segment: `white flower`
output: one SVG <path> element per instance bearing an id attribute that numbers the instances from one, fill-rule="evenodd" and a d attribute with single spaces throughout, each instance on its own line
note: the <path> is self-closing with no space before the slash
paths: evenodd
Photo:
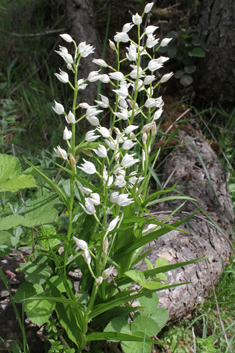
<path id="1" fill-rule="evenodd" d="M 60 50 L 61 51 L 56 51 L 55 49 L 55 52 L 59 54 L 64 60 L 67 64 L 72 64 L 74 60 L 73 59 L 72 55 L 68 53 L 68 52 L 67 48 L 63 47 L 64 46 L 59 46 Z"/>
<path id="2" fill-rule="evenodd" d="M 78 46 L 78 48 L 79 52 L 82 57 L 86 57 L 90 54 L 93 53 L 95 48 L 89 44 L 90 45 L 86 45 L 86 42 L 81 42 Z"/>
<path id="3" fill-rule="evenodd" d="M 122 166 L 128 168 L 126 167 L 130 167 L 136 163 L 139 162 L 139 159 L 135 159 L 132 157 L 136 154 L 130 154 L 132 155 L 126 154 L 122 159 L 121 164 Z"/>
<path id="4" fill-rule="evenodd" d="M 145 151 L 146 150 L 142 149 L 142 160 L 145 161 L 146 159 L 145 155 Z"/>
<path id="5" fill-rule="evenodd" d="M 80 103 L 79 106 L 84 109 L 89 109 L 87 108 L 91 107 L 88 103 L 84 102 L 82 103 Z"/>
<path id="6" fill-rule="evenodd" d="M 87 214 L 92 215 L 94 212 L 95 214 L 95 209 L 94 204 L 89 200 L 91 199 L 85 198 L 85 206 L 83 206 L 80 202 L 80 204 L 83 209 Z"/>
<path id="7" fill-rule="evenodd" d="M 89 106 L 87 109 L 86 115 L 90 117 L 93 116 L 95 116 L 100 113 L 104 111 L 102 110 L 98 110 L 97 111 L 96 106 Z"/>
<path id="8" fill-rule="evenodd" d="M 81 187 L 83 186 L 79 187 L 82 192 L 88 195 L 89 194 L 93 191 L 92 190 L 86 187 Z"/>
<path id="9" fill-rule="evenodd" d="M 110 80 L 108 75 L 106 74 L 101 74 L 103 75 L 98 75 L 98 79 L 103 83 L 108 83 Z"/>
<path id="10" fill-rule="evenodd" d="M 99 124 L 99 119 L 95 116 L 90 116 L 92 117 L 86 116 L 86 118 L 90 123 L 90 124 L 94 126 L 98 126 Z"/>
<path id="11" fill-rule="evenodd" d="M 119 175 L 116 177 L 115 184 L 114 182 L 115 186 L 122 187 L 126 185 L 126 183 L 125 179 L 123 175 Z"/>
<path id="12" fill-rule="evenodd" d="M 160 43 L 161 47 L 164 47 L 168 45 L 168 43 L 174 38 L 165 38 L 161 41 L 161 45 Z"/>
<path id="13" fill-rule="evenodd" d="M 113 182 L 113 176 L 108 177 L 108 174 L 106 170 L 106 166 L 104 166 L 103 173 L 104 184 L 106 184 L 106 182 L 107 182 L 107 186 L 110 186 Z M 107 181 L 108 180 L 108 183 Z"/>
<path id="14" fill-rule="evenodd" d="M 103 251 L 106 255 L 108 253 L 108 249 L 109 245 L 107 237 L 106 237 L 103 243 Z"/>
<path id="15" fill-rule="evenodd" d="M 145 106 L 148 108 L 158 107 L 159 108 L 163 106 L 164 104 L 162 98 L 163 97 L 158 97 L 160 98 L 148 98 L 145 103 Z"/>
<path id="16" fill-rule="evenodd" d="M 105 127 L 98 127 L 96 130 L 105 138 L 109 138 L 110 136 L 109 130 Z"/>
<path id="17" fill-rule="evenodd" d="M 72 37 L 68 34 L 60 34 L 60 35 L 62 38 L 63 39 L 67 42 L 70 43 L 73 41 Z"/>
<path id="18" fill-rule="evenodd" d="M 125 33 L 129 32 L 134 25 L 135 24 L 130 23 L 126 23 L 123 27 L 122 30 L 122 32 L 127 32 Z"/>
<path id="19" fill-rule="evenodd" d="M 138 69 L 140 70 L 135 69 L 130 72 L 130 77 L 134 79 L 137 79 L 137 75 L 138 73 L 138 78 L 144 77 L 144 72 L 140 66 Z"/>
<path id="20" fill-rule="evenodd" d="M 144 83 L 140 78 L 137 83 L 137 86 L 136 83 L 134 84 L 133 85 L 134 90 L 136 88 L 139 92 L 144 90 L 145 89 L 144 84 Z"/>
<path id="21" fill-rule="evenodd" d="M 134 202 L 133 199 L 128 199 L 128 194 L 120 194 L 118 197 L 117 203 L 118 205 L 123 207 L 126 206 L 127 206 Z"/>
<path id="22" fill-rule="evenodd" d="M 141 128 L 141 133 L 144 133 L 150 131 L 148 130 L 152 130 L 150 129 L 154 126 L 154 122 L 151 122 L 151 123 L 144 125 L 142 129 Z"/>
<path id="23" fill-rule="evenodd" d="M 126 109 L 122 109 L 121 112 L 113 113 L 115 115 L 120 119 L 125 120 L 127 120 L 128 116 L 128 111 Z"/>
<path id="24" fill-rule="evenodd" d="M 137 59 L 137 55 L 136 46 L 132 43 L 131 43 L 129 48 L 127 48 L 128 53 L 126 53 L 126 57 L 127 57 L 129 61 L 135 61 Z"/>
<path id="25" fill-rule="evenodd" d="M 97 205 L 101 204 L 100 203 L 100 197 L 98 193 L 91 193 L 91 195 L 89 196 L 92 196 L 86 199 L 89 200 L 92 204 Z"/>
<path id="26" fill-rule="evenodd" d="M 100 70 L 96 71 L 93 71 L 89 73 L 88 77 L 88 81 L 90 82 L 94 82 L 98 80 L 99 80 L 99 72 Z"/>
<path id="27" fill-rule="evenodd" d="M 171 72 L 170 73 L 163 75 L 160 81 L 162 83 L 167 82 L 174 74 L 175 73 Z"/>
<path id="28" fill-rule="evenodd" d="M 90 130 L 92 131 L 87 132 L 85 138 L 86 141 L 88 142 L 92 142 L 99 138 L 100 136 L 101 135 L 96 135 L 94 134 L 95 130 Z"/>
<path id="29" fill-rule="evenodd" d="M 93 59 L 92 62 L 102 67 L 106 67 L 109 65 L 102 59 Z"/>
<path id="30" fill-rule="evenodd" d="M 79 79 L 77 82 L 77 88 L 80 90 L 84 90 L 87 86 L 89 84 L 83 83 L 84 81 L 84 79 Z"/>
<path id="31" fill-rule="evenodd" d="M 128 89 L 126 85 L 120 85 L 120 89 L 116 90 L 113 90 L 113 92 L 114 92 L 121 98 L 125 99 L 128 95 Z"/>
<path id="32" fill-rule="evenodd" d="M 88 249 L 88 245 L 87 242 L 84 241 L 84 240 L 76 238 L 74 235 L 73 238 L 76 244 L 79 248 L 83 250 L 87 250 Z"/>
<path id="33" fill-rule="evenodd" d="M 111 231 L 115 228 L 117 224 L 120 219 L 119 215 L 118 217 L 117 215 L 109 224 L 108 229 L 107 227 L 107 231 Z"/>
<path id="34" fill-rule="evenodd" d="M 111 267 L 103 271 L 102 276 L 104 280 L 108 278 L 112 273 L 114 269 L 114 268 L 112 265 Z"/>
<path id="35" fill-rule="evenodd" d="M 127 43 L 130 39 L 127 33 L 125 32 L 116 32 L 118 33 L 114 36 L 114 40 L 117 42 L 118 41 L 120 42 Z"/>
<path id="36" fill-rule="evenodd" d="M 94 152 L 101 158 L 106 158 L 107 156 L 107 152 L 106 148 L 102 145 L 99 145 L 98 149 L 93 149 Z"/>
<path id="37" fill-rule="evenodd" d="M 136 143 L 132 143 L 134 142 L 131 140 L 125 140 L 123 146 L 123 150 L 128 150 L 132 148 Z"/>
<path id="38" fill-rule="evenodd" d="M 103 140 L 106 142 L 108 146 L 111 150 L 115 150 L 115 149 L 117 142 L 118 141 L 107 139 Z"/>
<path id="39" fill-rule="evenodd" d="M 55 75 L 58 79 L 60 81 L 63 83 L 67 83 L 69 80 L 69 75 L 65 72 L 60 69 L 58 70 L 60 70 L 60 74 L 56 73 L 55 74 Z"/>
<path id="40" fill-rule="evenodd" d="M 164 62 L 165 62 L 170 59 L 167 57 L 161 57 L 163 56 L 159 57 L 158 59 L 154 59 L 149 62 L 148 67 L 150 71 L 154 71 L 159 69 L 159 68 L 163 67 Z"/>
<path id="41" fill-rule="evenodd" d="M 161 108 L 159 109 L 155 112 L 154 117 L 154 118 L 152 119 L 157 120 L 160 118 L 163 111 L 163 109 Z"/>
<path id="42" fill-rule="evenodd" d="M 67 127 L 65 127 L 63 134 L 63 139 L 66 140 L 73 138 L 72 137 L 72 132 L 67 129 Z"/>
<path id="43" fill-rule="evenodd" d="M 152 34 L 153 34 L 154 31 L 158 28 L 159 28 L 159 27 L 151 25 L 149 27 L 148 25 L 145 29 L 145 32 L 147 35 L 148 36 Z"/>
<path id="44" fill-rule="evenodd" d="M 101 276 L 95 279 L 95 280 L 98 285 L 101 285 L 103 280 L 103 277 Z"/>
<path id="45" fill-rule="evenodd" d="M 145 144 L 147 140 L 147 134 L 145 131 L 142 136 L 142 142 Z"/>
<path id="46" fill-rule="evenodd" d="M 124 129 L 125 134 L 127 134 L 127 135 L 134 131 L 134 130 L 138 128 L 138 126 L 130 125 L 128 127 Z"/>
<path id="47" fill-rule="evenodd" d="M 147 75 L 144 80 L 144 84 L 147 85 L 151 84 L 155 79 L 155 76 L 153 75 Z"/>
<path id="48" fill-rule="evenodd" d="M 64 108 L 62 104 L 58 103 L 54 100 L 55 104 L 55 107 L 52 107 L 52 108 L 55 112 L 56 113 L 60 115 L 64 113 Z"/>
<path id="49" fill-rule="evenodd" d="M 83 255 L 84 257 L 85 262 L 88 264 L 92 263 L 91 262 L 91 256 L 88 250 L 85 250 Z"/>
<path id="50" fill-rule="evenodd" d="M 146 5 L 144 9 L 144 12 L 147 13 L 149 13 L 151 10 L 154 4 L 154 2 L 153 2 L 146 4 Z"/>
<path id="51" fill-rule="evenodd" d="M 109 73 L 110 78 L 115 80 L 120 81 L 125 78 L 124 77 L 124 76 L 122 72 L 112 72 L 114 73 Z"/>
<path id="52" fill-rule="evenodd" d="M 63 149 L 59 147 L 61 146 L 57 146 L 57 148 L 54 148 L 54 150 L 58 156 L 64 159 L 65 161 L 67 158 L 67 152 Z"/>
<path id="53" fill-rule="evenodd" d="M 109 45 L 111 49 L 115 51 L 116 49 L 115 43 L 109 39 Z"/>
<path id="54" fill-rule="evenodd" d="M 77 167 L 82 170 L 87 174 L 92 174 L 96 173 L 96 169 L 95 165 L 91 162 L 87 161 L 83 158 L 84 164 L 82 164 L 82 167 Z"/>
<path id="55" fill-rule="evenodd" d="M 123 108 L 128 108 L 128 105 L 125 99 L 120 99 L 119 102 L 119 106 Z"/>
<path id="56" fill-rule="evenodd" d="M 154 46 L 158 44 L 159 40 L 159 38 L 155 38 L 155 36 L 151 34 L 152 35 L 149 35 L 146 42 L 146 46 L 149 48 L 153 48 Z"/>
<path id="57" fill-rule="evenodd" d="M 69 114 L 66 116 L 65 117 L 66 120 L 68 124 L 73 123 L 71 124 L 75 124 L 75 122 L 76 122 L 74 114 L 70 111 L 69 110 Z"/>
<path id="58" fill-rule="evenodd" d="M 110 201 L 113 203 L 117 203 L 119 194 L 119 192 L 115 192 L 111 193 L 110 197 Z"/>
<path id="59" fill-rule="evenodd" d="M 101 94 L 100 93 L 101 101 L 99 101 L 95 100 L 96 103 L 103 108 L 108 108 L 109 106 L 109 99 L 105 96 L 104 96 Z"/>
<path id="60" fill-rule="evenodd" d="M 137 13 L 135 13 L 137 14 L 132 16 L 132 20 L 135 25 L 140 25 L 142 23 L 142 19 L 141 16 Z"/>

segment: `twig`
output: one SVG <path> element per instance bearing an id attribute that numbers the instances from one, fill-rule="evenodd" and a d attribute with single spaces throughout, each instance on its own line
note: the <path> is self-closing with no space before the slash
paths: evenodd
<path id="1" fill-rule="evenodd" d="M 56 33 L 63 33 L 66 29 L 67 28 L 63 28 L 59 29 L 51 30 L 44 32 L 38 33 L 26 34 L 22 34 L 11 32 L 1 29 L 0 30 L 1 32 L 17 37 L 39 37 Z"/>
<path id="2" fill-rule="evenodd" d="M 119 292 L 120 294 L 121 292 L 121 291 L 116 282 L 115 281 L 114 276 L 111 274 L 112 281 L 114 282 L 114 286 L 116 287 Z"/>
<path id="3" fill-rule="evenodd" d="M 156 340 L 162 344 L 161 340 L 156 336 L 153 336 L 155 339 Z M 163 347 L 163 348 L 167 353 L 168 349 L 166 346 L 162 345 L 160 346 Z"/>

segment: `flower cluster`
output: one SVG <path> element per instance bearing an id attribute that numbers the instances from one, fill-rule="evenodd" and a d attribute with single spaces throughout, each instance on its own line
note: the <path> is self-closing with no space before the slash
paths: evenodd
<path id="1" fill-rule="evenodd" d="M 54 75 L 63 83 L 68 83 L 74 91 L 74 101 L 73 106 L 67 115 L 62 104 L 55 101 L 54 112 L 60 115 L 64 114 L 66 123 L 71 126 L 72 132 L 65 126 L 63 138 L 67 142 L 69 150 L 69 161 L 67 152 L 59 146 L 55 150 L 56 154 L 67 162 L 75 173 L 82 171 L 89 179 L 91 187 L 81 186 L 80 190 L 82 197 L 80 204 L 82 211 L 99 219 L 101 212 L 106 216 L 109 211 L 117 209 L 119 213 L 122 208 L 134 203 L 135 197 L 140 197 L 138 189 L 148 173 L 149 155 L 157 129 L 156 121 L 162 117 L 164 103 L 162 97 L 155 97 L 156 88 L 161 84 L 169 80 L 173 76 L 172 72 L 162 76 L 160 80 L 155 76 L 155 72 L 161 69 L 169 58 L 162 56 L 157 58 L 151 56 L 147 49 L 155 48 L 154 54 L 160 46 L 165 47 L 172 38 L 165 38 L 161 40 L 154 34 L 158 27 L 151 25 L 145 27 L 141 35 L 142 21 L 144 14 L 150 12 L 154 3 L 152 2 L 146 5 L 142 16 L 137 13 L 132 16 L 132 22 L 124 24 L 122 31 L 114 35 L 114 41 L 109 41 L 110 48 L 116 52 L 118 59 L 120 43 L 127 43 L 126 56 L 121 62 L 125 61 L 130 62 L 130 72 L 126 75 L 120 71 L 120 60 L 117 70 L 109 65 L 102 59 L 93 59 L 94 64 L 107 69 L 107 73 L 101 75 L 100 70 L 90 72 L 87 78 L 77 79 L 77 70 L 80 60 L 85 58 L 94 52 L 94 48 L 84 41 L 77 45 L 69 34 L 61 34 L 62 39 L 69 43 L 73 43 L 75 47 L 74 57 L 69 53 L 67 48 L 60 46 L 57 52 L 63 59 L 70 73 L 61 70 Z M 95 101 L 96 105 L 90 105 L 85 102 L 77 104 L 77 97 L 79 90 L 85 90 L 89 84 L 98 81 L 113 86 L 113 92 L 116 97 L 116 104 L 113 109 L 108 97 L 100 94 L 100 100 Z M 92 128 L 84 137 L 84 141 L 77 146 L 75 144 L 75 124 L 83 118 L 87 119 Z M 87 264 L 91 263 L 91 258 L 87 243 L 74 237 L 75 242 L 84 252 L 84 258 Z M 111 112 L 112 118 L 109 129 L 100 123 L 100 118 L 105 110 Z M 76 168 L 77 152 L 91 156 L 91 161 L 83 158 L 83 162 Z M 112 268 L 105 270 L 100 277 L 96 278 L 97 284 L 101 284 L 102 280 L 107 278 L 112 272 Z M 120 220 L 117 215 L 109 224 L 106 233 L 114 229 Z M 134 28 L 138 28 L 138 42 L 133 41 L 129 34 Z M 102 239 L 103 252 L 107 255 L 108 243 L 107 233 Z M 146 68 L 141 68 L 142 56 L 146 57 L 147 64 Z M 85 114 L 78 118 L 75 117 L 79 108 L 84 110 Z M 142 106 L 138 105 L 140 92 L 145 97 Z M 96 181 L 103 189 L 102 196 L 97 191 Z M 69 78 L 72 72 L 76 76 L 73 84 Z M 139 126 L 140 116 L 143 123 Z M 141 47 L 140 42 L 146 43 Z"/>

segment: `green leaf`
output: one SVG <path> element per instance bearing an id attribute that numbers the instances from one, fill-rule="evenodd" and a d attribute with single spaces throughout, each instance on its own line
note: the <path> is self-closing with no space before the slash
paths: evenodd
<path id="1" fill-rule="evenodd" d="M 188 75 L 184 75 L 180 80 L 180 83 L 185 86 L 185 87 L 190 85 L 193 81 L 193 80 L 192 76 Z"/>
<path id="2" fill-rule="evenodd" d="M 168 319 L 169 315 L 167 310 L 163 308 L 156 308 L 156 310 L 154 312 L 151 316 L 151 318 L 155 321 L 156 321 L 159 326 L 160 327 L 164 326 L 166 323 Z"/>
<path id="3" fill-rule="evenodd" d="M 34 263 L 30 261 L 27 263 L 22 263 L 20 266 L 20 270 L 25 273 L 25 279 L 29 282 L 37 284 L 43 284 L 46 280 L 46 279 L 50 277 L 51 273 L 51 268 L 46 264 L 47 260 L 45 256 L 39 259 L 39 261 L 35 261 Z"/>
<path id="4" fill-rule="evenodd" d="M 9 155 L 0 154 L 0 185 L 6 181 L 11 175 L 15 175 L 12 173 L 18 173 L 18 170 L 20 174 L 20 166 L 19 162 L 17 158 Z"/>
<path id="5" fill-rule="evenodd" d="M 135 318 L 131 325 L 131 330 L 134 335 L 136 331 L 137 332 L 141 332 L 144 333 L 146 332 L 147 337 L 151 337 L 158 334 L 160 332 L 160 328 L 156 321 L 149 317 L 140 315 Z"/>
<path id="6" fill-rule="evenodd" d="M 167 281 L 167 276 L 163 273 L 159 273 L 155 276 L 158 276 L 156 277 L 164 281 Z"/>
<path id="7" fill-rule="evenodd" d="M 146 314 L 150 315 L 154 313 L 156 310 L 158 306 L 159 302 L 159 298 L 157 294 L 153 292 L 152 293 L 148 293 L 140 298 L 139 299 L 140 304 L 146 309 L 144 309 L 146 313 Z"/>
<path id="8" fill-rule="evenodd" d="M 168 260 L 164 258 L 158 258 L 155 262 L 155 268 L 161 267 L 163 266 L 167 266 L 168 264 Z"/>
<path id="9" fill-rule="evenodd" d="M 153 266 L 151 262 L 146 258 L 145 259 L 146 263 L 149 269 L 153 269 Z"/>
<path id="10" fill-rule="evenodd" d="M 142 342 L 143 340 L 143 338 L 141 337 L 127 334 L 115 332 L 94 332 L 87 335 L 86 336 L 86 342 L 95 341 L 105 340 L 110 341 L 137 341 Z M 146 338 L 146 341 L 149 342 L 153 343 L 152 339 Z"/>
<path id="11" fill-rule="evenodd" d="M 143 288 L 150 289 L 150 290 L 160 288 L 165 286 L 160 282 L 156 280 L 151 280 L 153 281 L 149 281 L 145 283 L 146 282 L 141 282 L 139 283 Z"/>
<path id="12" fill-rule="evenodd" d="M 18 226 L 22 224 L 24 220 L 24 218 L 20 216 L 16 215 L 18 216 L 9 216 L 4 218 L 0 218 L 0 230 L 7 230 Z"/>
<path id="13" fill-rule="evenodd" d="M 37 300 L 37 296 L 30 298 L 33 300 L 31 300 L 25 304 L 25 310 L 27 314 L 27 315 L 33 323 L 39 326 L 43 325 L 49 318 L 53 311 L 54 311 L 56 304 L 55 302 L 43 299 Z M 32 299 L 36 298 L 35 299 L 35 300 Z"/>
<path id="14" fill-rule="evenodd" d="M 170 58 L 174 58 L 175 57 L 177 53 L 177 49 L 176 46 L 172 46 L 174 47 L 169 47 L 168 52 L 167 50 L 168 55 Z"/>
<path id="15" fill-rule="evenodd" d="M 121 317 L 117 317 L 110 321 L 110 323 L 105 327 L 104 332 L 117 332 L 127 334 L 131 334 L 130 327 L 130 325 L 125 318 Z"/>
<path id="16" fill-rule="evenodd" d="M 200 57 L 204 58 L 206 56 L 206 52 L 201 48 L 199 47 L 195 47 L 187 53 L 189 54 L 187 55 L 194 57 Z"/>
<path id="17" fill-rule="evenodd" d="M 43 247 L 47 250 L 49 250 L 49 248 L 52 248 L 60 244 L 61 244 L 60 240 L 56 238 L 50 238 L 51 235 L 56 235 L 56 231 L 54 227 L 51 225 L 44 225 L 40 227 L 38 233 L 38 237 L 45 237 L 49 239 L 43 239 L 39 241 L 42 247 Z"/>
<path id="18" fill-rule="evenodd" d="M 58 211 L 54 208 L 53 207 L 58 201 L 58 197 L 57 195 L 52 193 L 53 194 L 48 194 L 44 196 L 40 197 L 35 200 L 33 200 L 28 204 L 24 215 L 25 219 L 22 225 L 28 227 L 32 227 L 48 223 L 50 223 L 54 222 L 58 214 Z"/>
<path id="19" fill-rule="evenodd" d="M 177 79 L 179 79 L 184 75 L 184 71 L 182 70 L 177 70 L 174 75 Z"/>
<path id="20" fill-rule="evenodd" d="M 186 74 L 191 74 L 196 70 L 196 66 L 194 65 L 189 65 L 185 66 L 184 70 Z"/>
<path id="21" fill-rule="evenodd" d="M 10 191 L 11 192 L 15 192 L 22 189 L 27 188 L 35 188 L 37 187 L 35 179 L 32 176 L 28 175 L 24 175 L 22 174 L 10 179 L 4 183 L 0 185 L 0 192 Z"/>
<path id="22" fill-rule="evenodd" d="M 0 257 L 10 254 L 12 251 L 13 250 L 9 249 L 11 248 L 5 245 L 1 245 L 0 248 Z"/>
<path id="23" fill-rule="evenodd" d="M 143 272 L 136 270 L 131 270 L 126 272 L 125 271 L 125 275 L 130 278 L 137 283 L 144 282 L 145 282 L 145 277 L 143 273 Z"/>
<path id="24" fill-rule="evenodd" d="M 11 234 L 7 232 L 3 231 L 0 231 L 0 246 L 3 245 L 11 247 L 9 246 L 13 245 L 11 243 Z"/>
<path id="25" fill-rule="evenodd" d="M 39 284 L 35 283 L 35 284 L 28 282 L 23 282 L 19 287 L 14 297 L 14 300 L 17 302 L 21 302 L 28 298 L 33 297 L 44 292 L 43 287 Z"/>

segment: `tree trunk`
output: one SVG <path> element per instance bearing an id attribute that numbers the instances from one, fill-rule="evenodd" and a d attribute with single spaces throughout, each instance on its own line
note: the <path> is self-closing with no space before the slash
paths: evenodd
<path id="1" fill-rule="evenodd" d="M 100 69 L 96 64 L 92 63 L 92 57 L 99 58 L 101 57 L 102 47 L 100 39 L 95 24 L 95 18 L 93 8 L 93 0 L 66 0 L 66 17 L 68 30 L 69 34 L 73 37 L 77 44 L 86 41 L 86 44 L 90 44 L 95 47 L 95 53 L 86 58 L 81 58 L 79 69 L 78 78 L 86 78 L 91 71 L 96 71 Z M 94 105 L 94 101 L 96 98 L 97 91 L 96 84 L 92 83 L 89 83 L 89 87 L 84 91 L 79 91 L 79 102 L 84 101 L 91 105 Z"/>
<path id="2" fill-rule="evenodd" d="M 198 213 L 179 229 L 190 232 L 186 234 L 176 231 L 172 231 L 149 244 L 145 250 L 155 246 L 147 257 L 154 265 L 157 258 L 162 257 L 166 258 L 170 264 L 191 260 L 205 255 L 210 257 L 206 260 L 171 271 L 167 275 L 169 284 L 174 284 L 188 282 L 192 283 L 158 292 L 160 299 L 160 305 L 168 310 L 170 320 L 174 321 L 187 316 L 193 309 L 196 303 L 202 301 L 210 288 L 218 282 L 223 270 L 222 263 L 226 264 L 232 253 L 233 225 L 234 217 L 231 200 L 228 190 L 226 172 L 208 143 L 202 136 L 200 131 L 195 130 L 189 123 L 183 130 L 179 130 L 180 145 L 171 157 L 166 162 L 163 169 L 162 184 L 170 178 L 167 188 L 172 187 L 177 181 L 177 189 L 186 195 L 198 200 L 197 204 L 199 208 L 189 201 L 174 216 L 171 222 L 178 221 L 189 216 L 197 211 Z M 170 204 L 163 203 L 153 214 L 163 219 L 184 202 L 182 200 L 175 200 Z M 196 152 L 200 152 L 201 160 Z M 146 265 L 140 269 L 147 269 Z M 210 218 L 205 215 L 206 211 Z M 196 122 L 192 121 L 193 126 Z"/>
<path id="3" fill-rule="evenodd" d="M 223 103 L 234 102 L 235 92 L 235 81 L 234 77 L 235 73 L 234 69 L 235 53 L 235 2 L 232 0 L 200 0 L 200 6 L 198 12 L 198 21 L 197 28 L 199 31 L 199 36 L 207 45 L 208 52 L 205 58 L 201 60 L 195 73 L 195 86 L 202 97 L 209 101 L 219 102 Z"/>

